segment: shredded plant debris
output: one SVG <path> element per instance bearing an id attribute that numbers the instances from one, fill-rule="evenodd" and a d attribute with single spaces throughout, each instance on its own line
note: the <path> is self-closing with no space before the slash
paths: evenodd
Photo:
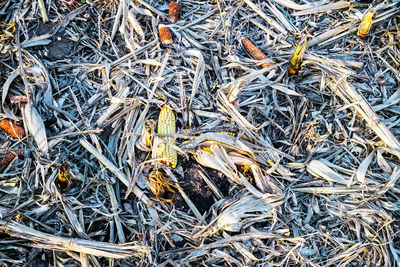
<path id="1" fill-rule="evenodd" d="M 0 266 L 362 266 L 400 266 L 400 0 L 355 1 L 251 0 L 236 1 L 82 0 L 2 0 L 0 4 L 0 77 L 1 95 L 0 118 Z"/>

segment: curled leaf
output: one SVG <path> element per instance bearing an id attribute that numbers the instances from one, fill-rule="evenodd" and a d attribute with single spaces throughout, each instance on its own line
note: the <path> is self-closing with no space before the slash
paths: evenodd
<path id="1" fill-rule="evenodd" d="M 41 152 L 47 155 L 48 155 L 48 149 L 49 151 L 46 133 L 44 124 L 42 119 L 35 107 L 32 104 L 28 103 L 28 104 L 24 106 L 23 110 L 24 120 L 29 132 L 31 133 L 35 141 L 37 146 Z"/>

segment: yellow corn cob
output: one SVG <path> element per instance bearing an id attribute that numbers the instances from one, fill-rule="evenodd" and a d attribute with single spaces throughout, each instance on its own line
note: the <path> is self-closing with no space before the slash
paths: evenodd
<path id="1" fill-rule="evenodd" d="M 163 163 L 168 166 L 175 168 L 177 164 L 177 151 L 170 145 L 174 145 L 174 137 L 170 136 L 162 136 L 160 140 L 163 140 L 163 144 L 159 145 L 157 148 L 157 158 L 159 162 Z M 158 124 L 158 134 L 167 134 L 174 135 L 176 132 L 176 119 L 173 110 L 168 106 L 164 106 L 161 110 L 159 115 Z"/>
<path id="2" fill-rule="evenodd" d="M 372 25 L 372 19 L 375 13 L 375 11 L 376 10 L 372 9 L 368 11 L 367 11 L 362 20 L 360 26 L 358 30 L 358 34 L 361 38 L 365 38 L 368 34 Z"/>
<path id="3" fill-rule="evenodd" d="M 302 62 L 302 58 L 307 46 L 307 39 L 302 43 L 297 44 L 289 63 L 289 69 L 288 67 L 289 74 L 293 75 L 297 73 L 300 68 Z"/>

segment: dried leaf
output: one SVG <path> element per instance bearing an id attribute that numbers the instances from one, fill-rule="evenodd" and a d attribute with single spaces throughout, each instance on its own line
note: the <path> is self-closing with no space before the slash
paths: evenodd
<path id="1" fill-rule="evenodd" d="M 45 127 L 43 121 L 41 117 L 34 106 L 30 103 L 27 103 L 23 108 L 24 121 L 26 126 L 27 126 L 28 130 L 32 135 L 34 139 L 39 150 L 43 153 L 47 155 L 48 155 L 49 150 L 46 132 Z"/>

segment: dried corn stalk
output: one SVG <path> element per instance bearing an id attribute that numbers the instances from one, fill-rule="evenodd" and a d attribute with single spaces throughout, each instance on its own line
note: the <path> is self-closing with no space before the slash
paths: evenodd
<path id="1" fill-rule="evenodd" d="M 25 136 L 25 132 L 23 127 L 10 120 L 6 119 L 2 119 L 0 122 L 0 128 L 8 134 L 15 138 L 22 138 Z"/>
<path id="2" fill-rule="evenodd" d="M 205 146 L 202 146 L 201 149 L 207 152 L 212 153 L 212 151 L 210 147 L 207 143 L 213 144 L 218 143 L 218 142 L 213 139 L 209 138 L 207 138 L 203 144 L 205 144 Z M 219 131 L 216 133 L 223 134 L 232 136 L 236 136 L 236 134 L 232 132 L 223 131 Z M 206 141 L 211 141 L 209 142 Z M 219 143 L 222 144 L 224 143 Z"/>
<path id="3" fill-rule="evenodd" d="M 368 125 L 388 147 L 387 151 L 393 154 L 400 158 L 400 142 L 380 119 L 363 96 L 356 91 L 347 81 L 346 77 L 341 78 L 340 80 L 332 77 L 333 82 L 329 84 L 329 86 L 333 92 L 339 96 L 343 100 L 346 105 L 351 104 L 361 115 L 367 123 Z"/>
<path id="4" fill-rule="evenodd" d="M 33 105 L 28 103 L 24 106 L 23 110 L 24 120 L 27 127 L 29 131 L 32 135 L 40 151 L 45 154 L 48 154 L 49 149 L 45 127 L 42 119 L 40 115 L 36 109 Z"/>
<path id="5" fill-rule="evenodd" d="M 101 257 L 120 258 L 131 257 L 135 255 L 142 255 L 150 252 L 149 247 L 140 245 L 135 245 L 131 243 L 123 244 L 116 244 L 76 238 L 70 238 L 53 235 L 45 233 L 15 222 L 11 222 L 0 220 L 0 232 L 18 238 L 30 241 L 28 245 L 38 248 L 67 252 L 69 251 L 74 252 L 79 252 Z"/>
<path id="6" fill-rule="evenodd" d="M 28 103 L 28 98 L 25 96 L 10 96 L 10 100 L 11 104 L 24 104 Z"/>
<path id="7" fill-rule="evenodd" d="M 76 0 L 63 0 L 59 2 L 58 6 L 61 10 L 66 12 L 67 11 L 72 11 L 79 7 L 80 3 L 80 1 Z"/>
<path id="8" fill-rule="evenodd" d="M 275 215 L 276 212 L 275 207 L 280 206 L 283 202 L 283 196 L 279 194 L 279 196 L 267 194 L 261 198 L 257 198 L 252 195 L 247 194 L 242 196 L 235 201 L 226 203 L 227 207 L 223 207 L 223 211 L 217 216 L 215 223 L 214 222 L 209 226 L 209 230 L 202 236 L 212 235 L 219 231 L 223 231 L 238 232 L 250 221 L 256 216 L 264 219 L 272 219 Z"/>
<path id="9" fill-rule="evenodd" d="M 263 193 L 259 191 L 248 181 L 246 179 L 237 169 L 234 163 L 227 153 L 224 148 L 216 144 L 210 146 L 211 153 L 198 149 L 194 154 L 196 161 L 200 164 L 207 167 L 212 168 L 223 173 L 223 174 L 229 178 L 234 182 L 243 185 L 250 192 L 257 197 L 262 197 Z"/>

